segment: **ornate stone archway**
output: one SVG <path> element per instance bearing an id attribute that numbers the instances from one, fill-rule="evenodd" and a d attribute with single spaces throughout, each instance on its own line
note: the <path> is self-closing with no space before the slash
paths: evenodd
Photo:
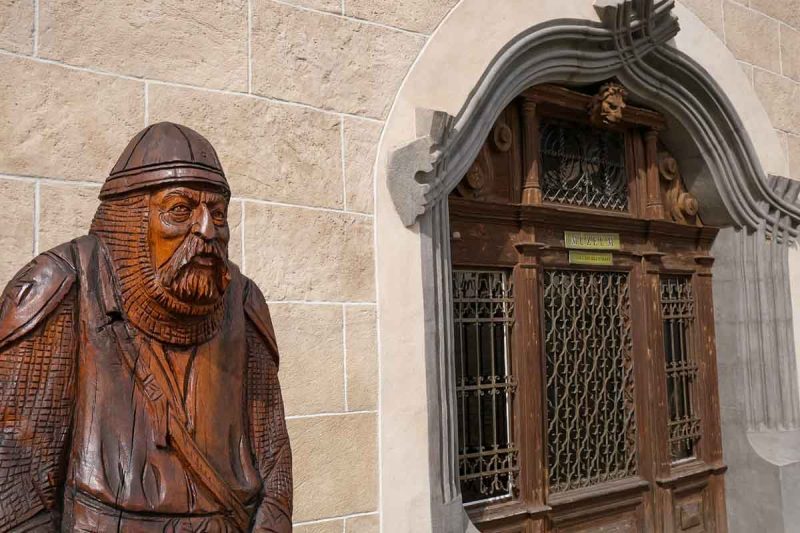
<path id="1" fill-rule="evenodd" d="M 769 453 L 783 453 L 800 420 L 788 280 L 788 243 L 796 237 L 800 220 L 797 184 L 779 176 L 785 173 L 785 163 L 768 119 L 730 52 L 690 13 L 670 0 L 542 1 L 529 13 L 513 2 L 501 9 L 480 0 L 464 0 L 446 19 L 420 57 L 401 90 L 384 133 L 376 169 L 377 196 L 376 223 L 380 323 L 382 486 L 383 531 L 408 531 L 429 525 L 432 531 L 463 531 L 468 525 L 462 514 L 453 449 L 453 371 L 448 363 L 450 350 L 449 237 L 446 198 L 477 154 L 497 115 L 522 89 L 540 82 L 591 83 L 615 76 L 643 102 L 672 118 L 669 147 L 681 160 L 691 192 L 700 199 L 705 220 L 728 227 L 717 245 L 716 285 L 725 289 L 717 322 L 718 338 L 737 339 L 719 347 L 723 409 L 729 411 L 726 439 L 732 442 L 751 434 L 772 444 Z M 764 500 L 788 498 L 779 473 L 764 464 Z M 754 516 L 785 522 L 784 510 L 755 512 L 758 502 L 737 502 L 735 486 L 728 505 L 754 505 Z M 728 453 L 728 462 L 745 464 L 757 454 L 750 448 Z M 487 37 L 479 40 L 470 34 L 483 28 Z"/>

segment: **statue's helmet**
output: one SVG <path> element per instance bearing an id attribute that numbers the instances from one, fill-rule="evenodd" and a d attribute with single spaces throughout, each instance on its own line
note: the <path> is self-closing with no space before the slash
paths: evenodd
<path id="1" fill-rule="evenodd" d="M 169 122 L 160 122 L 147 127 L 133 137 L 121 155 L 101 189 L 99 198 L 103 200 L 170 184 L 196 184 L 214 187 L 221 190 L 226 196 L 230 196 L 230 189 L 216 152 L 209 141 L 197 132 L 185 126 Z"/>

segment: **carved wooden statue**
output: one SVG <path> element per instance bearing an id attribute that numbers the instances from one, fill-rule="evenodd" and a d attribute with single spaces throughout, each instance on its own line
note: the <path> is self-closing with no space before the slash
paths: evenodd
<path id="1" fill-rule="evenodd" d="M 227 208 L 231 191 L 212 145 L 195 131 L 172 123 L 159 123 L 146 128 L 131 140 L 100 191 L 101 202 L 88 234 L 40 255 L 16 275 L 3 293 L 0 322 L 0 531 L 264 531 L 282 533 L 291 531 L 292 489 L 291 458 L 278 379 L 278 351 L 267 305 L 259 289 L 228 260 Z"/>

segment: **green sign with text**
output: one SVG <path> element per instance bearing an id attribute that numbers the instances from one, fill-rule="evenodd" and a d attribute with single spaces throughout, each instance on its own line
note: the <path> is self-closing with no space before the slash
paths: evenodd
<path id="1" fill-rule="evenodd" d="M 586 265 L 592 265 L 609 266 L 613 264 L 613 255 L 609 252 L 593 252 L 575 251 L 571 250 L 569 253 L 569 264 Z"/>

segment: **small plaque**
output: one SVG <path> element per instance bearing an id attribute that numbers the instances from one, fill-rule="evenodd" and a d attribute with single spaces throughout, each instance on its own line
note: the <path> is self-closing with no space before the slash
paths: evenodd
<path id="1" fill-rule="evenodd" d="M 613 255 L 609 252 L 596 252 L 572 251 L 569 251 L 569 264 L 586 265 L 594 265 L 609 266 L 613 264 Z"/>
<path id="2" fill-rule="evenodd" d="M 565 231 L 564 235 L 565 247 L 569 249 L 602 250 L 620 250 L 620 237 L 618 233 L 581 232 L 575 231 Z"/>

